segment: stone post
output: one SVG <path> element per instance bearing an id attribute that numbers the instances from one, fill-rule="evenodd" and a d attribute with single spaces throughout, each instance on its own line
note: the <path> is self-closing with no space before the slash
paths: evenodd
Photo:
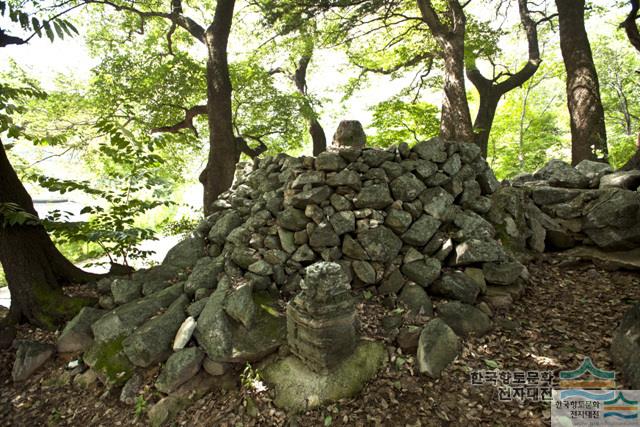
<path id="1" fill-rule="evenodd" d="M 314 372 L 325 374 L 333 367 L 352 354 L 356 345 L 356 335 L 355 326 L 356 314 L 354 301 L 350 293 L 350 286 L 348 278 L 339 264 L 330 262 L 319 262 L 306 268 L 306 276 L 301 284 L 302 290 L 287 306 L 287 321 L 288 343 L 292 352 L 306 364 Z"/>

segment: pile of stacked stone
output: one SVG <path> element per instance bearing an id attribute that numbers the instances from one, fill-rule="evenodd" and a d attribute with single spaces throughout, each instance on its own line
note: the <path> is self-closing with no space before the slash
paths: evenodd
<path id="1" fill-rule="evenodd" d="M 234 185 L 213 204 L 213 212 L 190 236 L 171 250 L 162 264 L 129 277 L 101 282 L 100 310 L 87 308 L 63 330 L 58 345 L 59 351 L 84 351 L 84 361 L 101 381 L 114 385 L 127 384 L 138 369 L 163 364 L 155 388 L 169 394 L 197 375 L 222 375 L 230 364 L 259 361 L 287 342 L 287 323 L 283 302 L 300 292 L 305 269 L 318 261 L 334 262 L 342 267 L 340 285 L 327 294 L 310 283 L 290 304 L 289 334 L 307 334 L 307 341 L 293 340 L 292 352 L 326 370 L 334 363 L 328 353 L 341 351 L 334 343 L 324 346 L 322 334 L 344 334 L 345 352 L 353 344 L 352 312 L 346 284 L 388 297 L 418 314 L 433 316 L 431 296 L 450 300 L 438 306 L 438 316 L 459 335 L 487 333 L 491 325 L 483 299 L 497 306 L 521 292 L 527 269 L 508 252 L 496 236 L 505 226 L 484 219 L 492 215 L 492 195 L 500 186 L 476 145 L 431 139 L 411 147 L 404 143 L 386 150 L 348 147 L 323 153 L 316 158 L 279 155 L 240 165 Z M 532 221 L 525 221 L 523 250 L 536 249 L 538 243 L 531 232 Z"/>
<path id="2" fill-rule="evenodd" d="M 550 249 L 566 249 L 581 245 L 590 245 L 606 250 L 626 250 L 638 247 L 640 243 L 640 171 L 636 170 L 613 172 L 608 164 L 585 160 L 575 167 L 559 160 L 553 160 L 535 173 L 519 175 L 512 181 L 512 186 L 523 189 L 527 195 L 542 213 L 542 224 L 546 230 L 546 242 Z"/>

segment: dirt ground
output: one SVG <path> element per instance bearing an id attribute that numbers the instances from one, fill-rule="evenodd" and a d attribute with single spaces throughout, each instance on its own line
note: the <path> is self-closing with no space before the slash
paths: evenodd
<path id="1" fill-rule="evenodd" d="M 241 381 L 231 390 L 219 390 L 209 393 L 175 418 L 172 425 L 197 426 L 244 426 L 267 425 L 310 426 L 462 426 L 488 425 L 499 426 L 550 425 L 550 404 L 528 400 L 500 401 L 498 387 L 491 385 L 471 385 L 471 371 L 499 369 L 518 371 L 553 371 L 576 369 L 587 355 L 591 357 L 596 367 L 614 371 L 608 351 L 614 329 L 629 306 L 640 299 L 640 274 L 636 272 L 611 272 L 555 254 L 547 254 L 529 266 L 531 281 L 524 295 L 508 309 L 494 313 L 495 329 L 485 337 L 466 339 L 461 356 L 445 370 L 441 378 L 436 381 L 417 373 L 413 354 L 404 355 L 396 348 L 381 320 L 389 311 L 378 297 L 363 299 L 359 309 L 364 335 L 387 341 L 391 361 L 375 380 L 369 383 L 358 397 L 295 416 L 289 416 L 274 406 L 268 389 L 249 386 L 247 381 Z M 14 357 L 13 350 L 0 351 L 0 426 L 127 426 L 148 424 L 146 412 L 161 397 L 152 387 L 155 372 L 151 371 L 135 405 L 129 406 L 119 402 L 119 392 L 106 390 L 99 382 L 86 389 L 73 385 L 71 372 L 64 367 L 72 359 L 56 356 L 24 383 L 13 384 L 9 376 Z M 18 339 L 37 339 L 55 342 L 55 334 L 23 327 L 18 330 Z M 615 378 L 619 388 L 629 388 L 619 373 Z"/>

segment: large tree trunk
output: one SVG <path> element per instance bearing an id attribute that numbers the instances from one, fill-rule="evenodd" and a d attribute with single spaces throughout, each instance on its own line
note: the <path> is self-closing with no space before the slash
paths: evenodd
<path id="1" fill-rule="evenodd" d="M 632 8 L 626 19 L 621 25 L 624 29 L 630 42 L 639 53 L 640 51 L 640 31 L 639 31 L 636 23 L 640 9 L 640 2 L 637 0 L 632 0 L 630 1 Z M 636 151 L 634 154 L 620 170 L 627 170 L 640 169 L 640 134 L 638 134 L 636 145 Z"/>
<path id="2" fill-rule="evenodd" d="M 466 30 L 466 17 L 463 9 L 458 0 L 448 0 L 446 9 L 443 13 L 446 19 L 442 20 L 434 8 L 431 0 L 417 0 L 418 7 L 421 13 L 422 18 L 439 44 L 440 50 L 445 66 L 444 96 L 441 114 L 440 133 L 441 137 L 447 140 L 454 140 L 474 143 L 474 133 L 466 94 L 464 70 L 464 42 Z"/>
<path id="3" fill-rule="evenodd" d="M 80 283 L 96 279 L 101 276 L 87 273 L 77 268 L 58 251 L 42 225 L 11 225 L 3 226 L 0 221 L 0 260 L 6 276 L 12 299 L 9 317 L 11 321 L 19 322 L 26 321 L 34 325 L 47 328 L 53 328 L 67 320 L 90 301 L 86 299 L 68 298 L 63 295 L 62 286 L 69 283 Z M 10 164 L 3 145 L 0 140 L 0 203 L 15 203 L 24 211 L 32 215 L 37 216 L 32 200 Z"/>
<path id="4" fill-rule="evenodd" d="M 448 37 L 439 37 L 440 43 L 442 48 L 445 67 L 444 97 L 441 115 L 440 134 L 444 139 L 449 140 L 472 142 L 474 141 L 474 135 L 465 87 L 464 66 L 464 33 L 461 35 L 453 34 Z"/>
<path id="5" fill-rule="evenodd" d="M 475 138 L 475 143 L 480 147 L 483 157 L 487 157 L 488 151 L 488 143 L 492 126 L 495 116 L 495 115 L 502 93 L 496 90 L 494 86 L 491 85 L 487 86 L 476 86 L 479 93 L 479 108 L 474 122 Z"/>
<path id="6" fill-rule="evenodd" d="M 599 83 L 584 22 L 585 0 L 556 0 L 559 17 L 560 41 L 561 49 L 567 75 L 567 99 L 571 122 L 572 148 L 572 164 L 576 164 L 583 160 L 606 160 L 608 156 L 604 112 L 600 95 Z"/>
<path id="7" fill-rule="evenodd" d="M 207 215 L 211 212 L 212 204 L 220 194 L 230 188 L 233 182 L 236 165 L 239 159 L 240 153 L 235 140 L 233 129 L 232 102 L 232 87 L 229 72 L 227 54 L 227 46 L 232 23 L 235 0 L 219 0 L 217 4 L 213 23 L 205 32 L 205 43 L 208 51 L 207 70 L 207 100 L 210 150 L 207 164 L 199 179 L 204 187 L 204 210 Z"/>

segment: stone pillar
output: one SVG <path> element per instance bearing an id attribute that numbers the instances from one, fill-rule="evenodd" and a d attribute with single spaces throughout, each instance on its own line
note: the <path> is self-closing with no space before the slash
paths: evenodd
<path id="1" fill-rule="evenodd" d="M 287 305 L 287 321 L 288 343 L 292 352 L 306 364 L 314 372 L 325 374 L 333 367 L 352 354 L 356 345 L 356 335 L 355 326 L 356 314 L 354 301 L 350 293 L 350 286 L 348 278 L 339 264 L 330 262 L 319 262 L 306 268 L 306 278 L 301 282 L 302 291 Z"/>
<path id="2" fill-rule="evenodd" d="M 338 127 L 334 135 L 332 144 L 334 148 L 363 148 L 366 144 L 366 137 L 361 123 L 356 120 L 345 120 L 340 122 Z"/>

